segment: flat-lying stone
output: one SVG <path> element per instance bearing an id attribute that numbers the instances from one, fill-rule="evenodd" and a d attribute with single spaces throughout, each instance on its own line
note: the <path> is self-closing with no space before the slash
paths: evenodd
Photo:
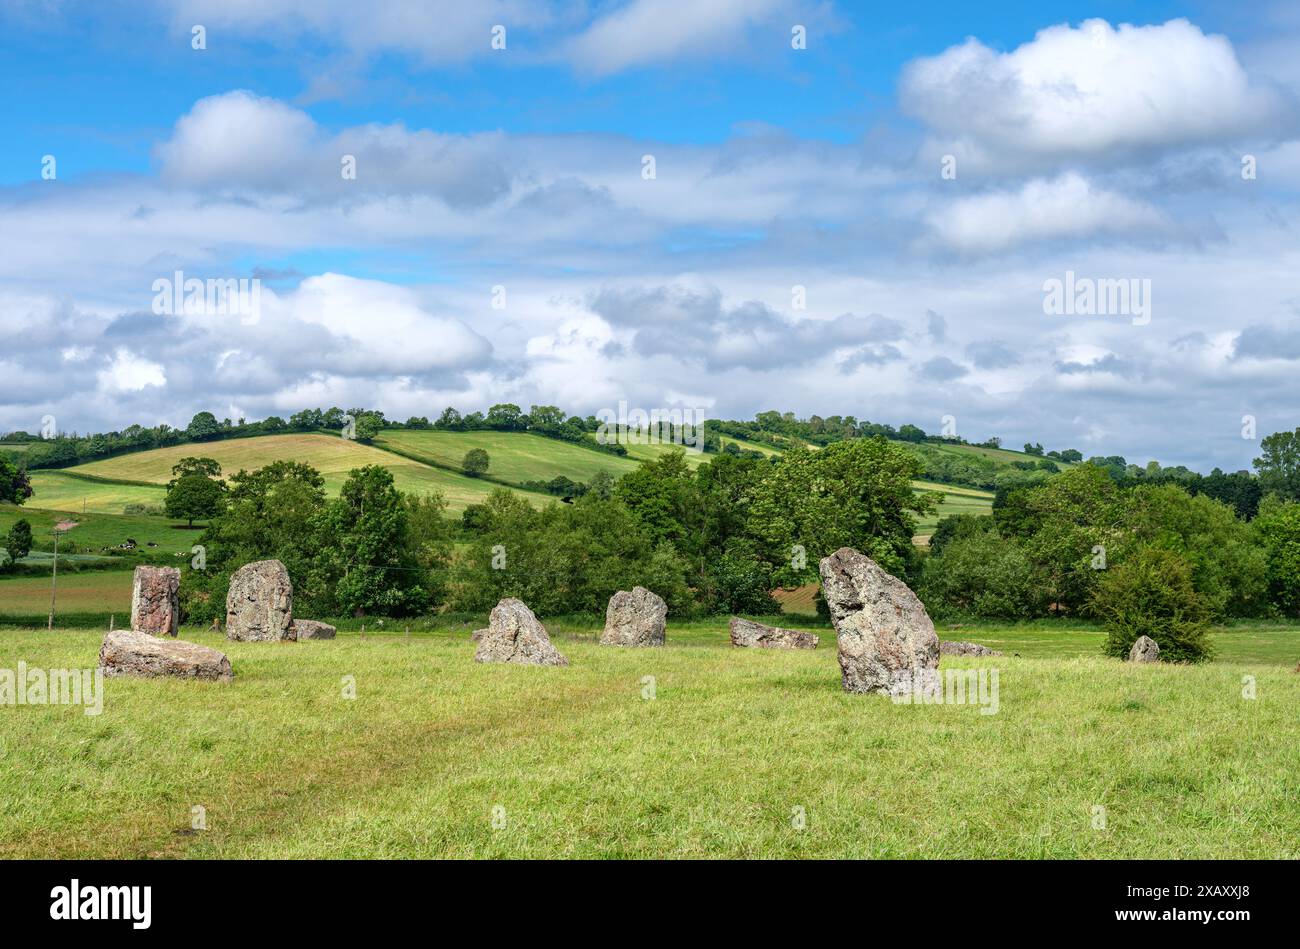
<path id="1" fill-rule="evenodd" d="M 179 619 L 179 592 L 180 570 L 174 567 L 141 565 L 134 569 L 130 628 L 155 635 L 176 637 L 178 631 Z"/>
<path id="2" fill-rule="evenodd" d="M 225 654 L 213 648 L 185 641 L 159 638 L 143 632 L 131 630 L 117 630 L 106 633 L 99 655 L 99 663 L 106 676 L 171 677 L 192 678 L 219 681 L 231 681 L 234 675 L 229 660 Z"/>
<path id="3" fill-rule="evenodd" d="M 631 591 L 617 591 L 608 601 L 605 627 L 599 644 L 638 647 L 653 647 L 665 645 L 665 631 L 666 603 L 661 597 L 646 588 L 638 585 Z"/>
<path id="4" fill-rule="evenodd" d="M 1004 653 L 975 643 L 958 641 L 941 641 L 939 645 L 941 655 L 976 657 L 985 656 L 1000 656 Z"/>
<path id="5" fill-rule="evenodd" d="M 228 639 L 239 641 L 271 641 L 292 640 L 294 636 L 292 616 L 292 584 L 284 564 L 278 560 L 264 560 L 250 563 L 238 569 L 231 577 L 227 601 L 226 635 Z"/>
<path id="6" fill-rule="evenodd" d="M 1153 639 L 1145 635 L 1140 635 L 1129 652 L 1129 661 L 1137 663 L 1149 663 L 1159 661 L 1159 646 Z"/>
<path id="7" fill-rule="evenodd" d="M 337 628 L 324 622 L 304 619 L 294 619 L 292 625 L 294 636 L 298 641 L 309 640 L 318 640 L 335 639 Z"/>
<path id="8" fill-rule="evenodd" d="M 733 646 L 784 649 L 815 649 L 820 641 L 818 636 L 812 633 L 771 626 L 738 617 L 732 617 L 730 621 L 730 640 Z"/>
<path id="9" fill-rule="evenodd" d="M 529 608 L 520 599 L 504 598 L 491 610 L 489 627 L 480 638 L 474 660 L 481 663 L 498 662 L 560 666 L 568 666 L 568 660 L 553 646 L 544 627 Z"/>
<path id="10" fill-rule="evenodd" d="M 836 632 L 843 687 L 847 692 L 888 694 L 905 682 L 913 682 L 939 668 L 939 641 L 925 607 L 909 588 L 859 551 L 844 547 L 819 562 L 823 596 L 828 605 Z"/>

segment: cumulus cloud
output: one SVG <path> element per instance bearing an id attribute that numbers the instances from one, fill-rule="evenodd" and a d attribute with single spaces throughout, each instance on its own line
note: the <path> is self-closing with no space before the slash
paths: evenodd
<path id="1" fill-rule="evenodd" d="M 997 252 L 1028 242 L 1102 236 L 1142 242 L 1174 231 L 1171 223 L 1163 213 L 1151 205 L 1096 186 L 1073 171 L 1049 180 L 1033 179 L 1014 191 L 994 191 L 956 200 L 929 213 L 927 220 L 933 236 L 943 245 L 964 253 Z"/>
<path id="2" fill-rule="evenodd" d="M 1040 31 L 1032 41 L 1003 54 L 972 38 L 937 55 L 915 60 L 904 69 L 900 84 L 901 105 L 933 130 L 935 150 L 946 149 L 958 156 L 958 166 L 1005 171 L 1026 164 L 1044 164 L 1122 154 L 1147 154 L 1171 148 L 1229 142 L 1239 136 L 1274 134 L 1280 123 L 1295 131 L 1295 109 L 1275 88 L 1251 82 L 1227 37 L 1207 34 L 1183 18 L 1158 25 L 1114 27 L 1102 19 L 1090 19 L 1076 28 L 1063 23 Z"/>

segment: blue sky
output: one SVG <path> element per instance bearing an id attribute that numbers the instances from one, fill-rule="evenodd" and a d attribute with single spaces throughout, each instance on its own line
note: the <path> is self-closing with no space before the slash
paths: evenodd
<path id="1" fill-rule="evenodd" d="M 504 401 L 554 403 L 585 413 L 618 404 L 694 407 L 732 418 L 775 407 L 938 428 L 951 413 L 962 435 L 1232 470 L 1249 465 L 1258 444 L 1240 436 L 1245 415 L 1264 433 L 1300 424 L 1296 203 L 1300 188 L 1300 16 L 1288 4 L 1024 2 L 898 4 L 787 0 L 615 0 L 585 4 L 306 0 L 141 0 L 119 4 L 14 0 L 0 4 L 0 92 L 7 104 L 0 187 L 0 429 L 33 429 L 49 413 L 67 430 L 113 429 L 134 422 L 184 424 L 195 410 L 253 418 L 316 404 L 369 405 L 401 418 Z M 154 312 L 152 283 L 179 270 L 198 279 L 263 278 L 265 293 L 257 322 Z M 1151 285 L 1152 319 L 1045 314 L 1043 285 L 1068 273 Z M 807 49 L 791 49 L 792 25 L 806 27 Z M 192 25 L 205 26 L 206 50 L 191 49 Z M 343 155 L 357 159 L 356 180 L 338 174 Z M 496 24 L 506 26 L 506 49 L 489 46 Z M 55 156 L 57 177 L 42 179 L 43 156 Z M 656 177 L 643 177 L 643 155 L 655 156 Z"/>

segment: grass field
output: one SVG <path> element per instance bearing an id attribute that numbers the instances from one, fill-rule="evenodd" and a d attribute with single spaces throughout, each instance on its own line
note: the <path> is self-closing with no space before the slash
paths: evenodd
<path id="1" fill-rule="evenodd" d="M 135 503 L 158 506 L 164 503 L 165 487 L 108 483 L 78 478 L 63 471 L 49 470 L 34 470 L 29 473 L 34 495 L 25 503 L 24 508 L 38 508 L 77 513 L 122 514 L 126 505 Z"/>
<path id="2" fill-rule="evenodd" d="M 6 533 L 18 519 L 27 519 L 33 530 L 33 550 L 49 551 L 53 549 L 52 529 L 55 523 L 75 520 L 78 526 L 60 536 L 59 553 L 99 553 L 104 548 L 118 545 L 131 538 L 144 548 L 150 542 L 158 545 L 158 550 L 170 553 L 189 549 L 200 531 L 185 529 L 184 523 L 154 516 L 68 513 L 32 507 L 34 497 L 28 504 L 20 507 L 0 503 L 0 538 Z"/>
<path id="3" fill-rule="evenodd" d="M 495 485 L 490 484 L 404 458 L 378 448 L 327 435 L 315 434 L 269 436 L 176 446 L 128 454 L 71 468 L 70 472 L 130 481 L 146 481 L 162 486 L 172 477 L 171 469 L 181 458 L 189 456 L 212 457 L 221 465 L 224 476 L 229 477 L 241 469 L 254 470 L 276 460 L 294 460 L 312 465 L 323 475 L 327 492 L 336 495 L 351 469 L 370 464 L 381 465 L 389 469 L 399 490 L 418 494 L 436 490 L 442 492 L 452 513 L 461 513 L 469 504 L 481 501 Z M 527 492 L 519 492 L 538 505 L 551 500 L 548 496 Z M 160 486 L 151 503 L 162 503 L 162 490 Z M 114 508 L 105 504 L 98 509 L 121 513 L 119 504 Z M 87 489 L 120 487 L 87 483 Z M 152 491 L 156 489 L 121 486 L 125 490 Z"/>
<path id="4" fill-rule="evenodd" d="M 343 634 L 331 643 L 231 644 L 210 633 L 183 634 L 228 652 L 237 675 L 233 684 L 108 679 L 100 716 L 69 706 L 0 706 L 0 855 L 11 857 L 1037 857 L 1300 857 L 1300 677 L 1275 664 L 1137 667 L 1095 657 L 944 660 L 944 667 L 999 669 L 999 713 L 982 716 L 976 706 L 902 705 L 841 692 L 832 636 L 811 653 L 731 649 L 721 624 L 670 625 L 666 649 L 638 650 L 598 647 L 591 627 L 555 623 L 551 632 L 573 664 L 566 669 L 476 665 L 466 630 L 410 637 Z M 102 633 L 7 633 L 0 640 L 0 667 L 79 668 L 93 664 Z M 1255 676 L 1257 699 L 1242 698 L 1242 675 Z M 205 808 L 207 830 L 191 829 L 193 807 Z M 1106 829 L 1092 827 L 1095 806 L 1106 808 Z M 344 676 L 355 678 L 356 699 L 342 697 Z"/>
<path id="5" fill-rule="evenodd" d="M 598 471 L 607 471 L 616 478 L 638 467 L 635 461 L 553 439 L 522 432 L 459 432 L 392 430 L 384 433 L 375 443 L 381 447 L 389 447 L 433 464 L 459 469 L 466 453 L 473 448 L 486 449 L 490 458 L 489 475 L 514 483 L 537 480 L 546 481 L 562 474 L 575 481 L 588 482 Z"/>
<path id="6" fill-rule="evenodd" d="M 62 563 L 58 582 L 57 615 L 130 617 L 133 575 L 132 570 L 90 570 L 75 572 L 63 572 Z M 27 617 L 40 619 L 42 626 L 50 606 L 51 576 L 0 577 L 0 617 Z"/>

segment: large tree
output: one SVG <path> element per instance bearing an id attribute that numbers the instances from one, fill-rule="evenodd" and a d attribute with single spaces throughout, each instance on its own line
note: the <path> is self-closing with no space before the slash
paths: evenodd
<path id="1" fill-rule="evenodd" d="M 16 504 L 21 504 L 34 494 L 26 471 L 0 456 L 0 502 L 6 502 Z"/>
<path id="2" fill-rule="evenodd" d="M 1279 432 L 1268 435 L 1261 442 L 1262 455 L 1252 461 L 1258 475 L 1260 486 L 1264 491 L 1273 493 L 1285 500 L 1300 500 L 1300 427 L 1295 430 Z"/>
<path id="3" fill-rule="evenodd" d="M 28 521 L 23 518 L 14 523 L 8 532 L 5 539 L 5 546 L 10 563 L 14 562 L 26 556 L 31 551 L 33 540 L 32 530 Z"/>

